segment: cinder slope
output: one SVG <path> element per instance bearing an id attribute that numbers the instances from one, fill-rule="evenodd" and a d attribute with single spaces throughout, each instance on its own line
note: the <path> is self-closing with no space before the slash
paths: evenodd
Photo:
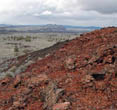
<path id="1" fill-rule="evenodd" d="M 41 60 L 37 60 L 36 63 L 29 65 L 27 69 L 24 73 L 18 74 L 15 78 L 7 77 L 0 81 L 0 110 L 117 110 L 117 28 L 104 28 L 106 29 L 97 30 L 90 33 L 85 34 L 80 37 L 66 43 L 63 47 L 59 49 L 55 52 Z"/>

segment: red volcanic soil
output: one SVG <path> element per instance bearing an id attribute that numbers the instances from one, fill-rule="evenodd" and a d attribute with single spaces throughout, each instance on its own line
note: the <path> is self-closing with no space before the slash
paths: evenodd
<path id="1" fill-rule="evenodd" d="M 77 38 L 68 42 L 62 47 L 54 52 L 50 55 L 40 60 L 37 60 L 36 63 L 30 65 L 24 73 L 18 74 L 15 78 L 7 77 L 0 81 L 0 110 L 117 110 L 117 28 L 107 28 L 99 30 L 84 34 Z"/>

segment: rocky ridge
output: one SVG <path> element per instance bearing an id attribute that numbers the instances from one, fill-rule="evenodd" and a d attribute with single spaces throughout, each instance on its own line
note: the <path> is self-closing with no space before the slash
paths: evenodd
<path id="1" fill-rule="evenodd" d="M 89 33 L 83 34 L 79 37 L 66 43 L 60 48 L 53 52 L 49 55 L 42 59 L 36 59 L 36 62 L 29 65 L 28 66 L 25 71 L 13 77 L 8 76 L 0 81 L 0 110 L 117 110 L 117 28 L 111 27 L 110 28 L 106 28 L 99 30 L 94 31 Z"/>

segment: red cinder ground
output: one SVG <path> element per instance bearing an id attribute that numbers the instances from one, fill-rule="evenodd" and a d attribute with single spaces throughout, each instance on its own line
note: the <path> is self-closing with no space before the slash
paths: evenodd
<path id="1" fill-rule="evenodd" d="M 37 60 L 36 63 L 30 65 L 24 73 L 18 74 L 15 78 L 7 77 L 0 81 L 0 110 L 117 110 L 117 28 L 107 28 L 99 30 L 84 34 L 82 36 L 70 41 L 50 55 L 40 60 Z"/>

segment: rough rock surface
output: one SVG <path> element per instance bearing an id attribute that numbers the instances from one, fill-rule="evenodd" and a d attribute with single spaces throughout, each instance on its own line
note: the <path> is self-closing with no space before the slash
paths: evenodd
<path id="1" fill-rule="evenodd" d="M 68 42 L 63 46 L 59 49 L 52 53 L 48 56 L 40 60 L 38 60 L 34 63 L 29 65 L 23 73 L 19 74 L 14 77 L 10 77 L 8 76 L 0 81 L 0 110 L 117 110 L 117 28 L 106 28 L 88 33 L 84 34 L 80 37 L 75 39 Z M 22 61 L 19 57 L 19 62 Z"/>

